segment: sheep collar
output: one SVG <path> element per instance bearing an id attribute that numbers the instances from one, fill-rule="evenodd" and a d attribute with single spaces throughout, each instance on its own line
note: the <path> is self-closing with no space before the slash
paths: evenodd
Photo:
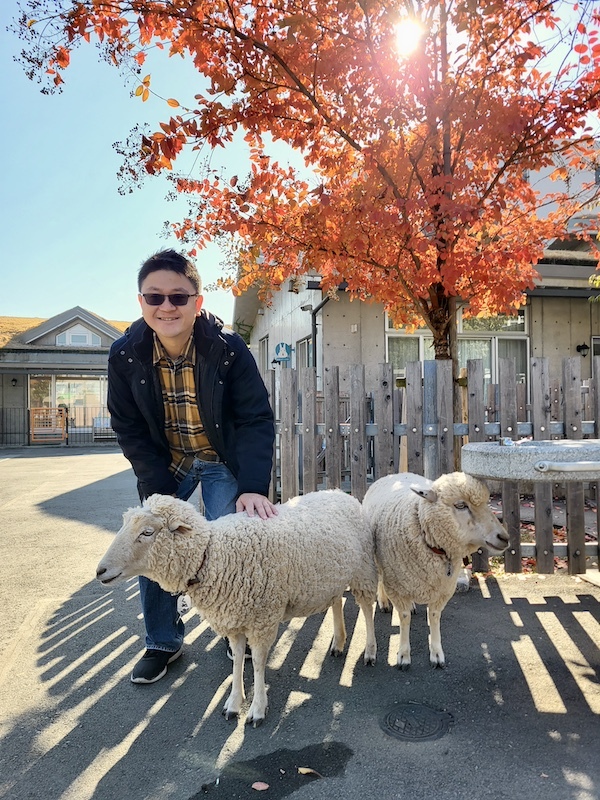
<path id="1" fill-rule="evenodd" d="M 200 573 L 204 565 L 206 560 L 207 551 L 205 548 L 202 558 L 201 562 L 193 577 L 188 580 L 186 584 L 186 588 L 190 588 L 192 586 L 200 583 L 201 581 L 199 577 L 199 573 Z"/>
<path id="2" fill-rule="evenodd" d="M 430 545 L 425 539 L 425 543 L 429 550 L 436 554 L 445 557 L 447 560 L 447 576 L 450 577 L 452 573 L 452 562 L 446 551 L 442 548 L 435 546 Z"/>

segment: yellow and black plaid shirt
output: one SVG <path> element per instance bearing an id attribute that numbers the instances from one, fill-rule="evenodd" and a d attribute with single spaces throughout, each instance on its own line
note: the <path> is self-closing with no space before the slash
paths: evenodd
<path id="1" fill-rule="evenodd" d="M 179 481 L 189 472 L 195 456 L 202 450 L 211 450 L 202 422 L 196 398 L 194 368 L 196 356 L 195 344 L 192 335 L 182 355 L 173 361 L 167 353 L 155 333 L 154 342 L 153 362 L 157 371 L 162 390 L 165 418 L 165 431 L 172 457 L 172 461 L 169 468 L 175 477 Z"/>

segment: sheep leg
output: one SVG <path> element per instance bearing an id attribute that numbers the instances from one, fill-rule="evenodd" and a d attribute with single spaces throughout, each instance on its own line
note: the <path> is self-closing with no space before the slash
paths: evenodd
<path id="1" fill-rule="evenodd" d="M 375 603 L 372 601 L 370 602 L 364 598 L 357 598 L 357 601 L 363 613 L 366 625 L 366 642 L 364 654 L 364 665 L 375 665 L 376 661 L 377 647 L 374 625 L 374 619 Z"/>
<path id="2" fill-rule="evenodd" d="M 238 717 L 242 704 L 245 699 L 245 695 L 243 674 L 245 658 L 246 640 L 245 635 L 240 633 L 230 636 L 229 639 L 233 656 L 232 681 L 232 686 L 230 694 L 224 706 L 222 714 L 229 720 Z"/>
<path id="3" fill-rule="evenodd" d="M 406 670 L 410 668 L 411 660 L 410 633 L 411 619 L 414 604 L 410 599 L 401 597 L 395 593 L 389 592 L 390 598 L 398 613 L 399 619 L 400 642 L 397 657 L 397 667 L 402 670 Z"/>
<path id="4" fill-rule="evenodd" d="M 377 591 L 377 599 L 379 607 L 383 612 L 388 613 L 392 613 L 392 604 L 387 594 L 383 585 L 382 581 L 379 581 Z"/>
<path id="5" fill-rule="evenodd" d="M 271 632 L 263 630 L 261 633 L 261 642 L 250 641 L 251 648 L 254 679 L 254 684 L 253 699 L 246 720 L 246 724 L 252 724 L 255 728 L 262 724 L 266 716 L 268 710 L 267 689 L 265 682 L 265 672 L 267 659 L 269 651 L 277 636 L 278 630 L 278 625 Z"/>
<path id="6" fill-rule="evenodd" d="M 432 667 L 437 668 L 441 668 L 445 667 L 445 655 L 442 648 L 441 637 L 441 615 L 447 601 L 442 602 L 444 603 L 438 604 L 428 605 L 427 611 L 429 630 L 429 639 L 430 661 Z"/>
<path id="7" fill-rule="evenodd" d="M 330 650 L 330 655 L 334 656 L 338 656 L 342 655 L 345 646 L 346 638 L 346 631 L 343 610 L 342 598 L 340 597 L 335 599 L 332 605 L 334 634 L 333 641 Z"/>

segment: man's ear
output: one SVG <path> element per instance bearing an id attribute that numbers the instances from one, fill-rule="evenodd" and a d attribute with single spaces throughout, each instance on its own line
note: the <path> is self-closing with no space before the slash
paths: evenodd
<path id="1" fill-rule="evenodd" d="M 196 315 L 199 315 L 202 307 L 204 298 L 203 295 L 198 295 L 200 296 L 196 297 L 195 303 L 195 307 Z"/>

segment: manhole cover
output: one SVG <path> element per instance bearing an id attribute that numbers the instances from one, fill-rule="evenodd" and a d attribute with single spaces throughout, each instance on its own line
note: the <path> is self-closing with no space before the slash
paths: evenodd
<path id="1" fill-rule="evenodd" d="M 433 709 L 417 703 L 409 703 L 397 706 L 386 714 L 382 721 L 381 726 L 385 733 L 403 740 L 418 741 L 430 741 L 440 738 L 447 733 L 453 721 L 453 717 L 450 713 Z"/>

